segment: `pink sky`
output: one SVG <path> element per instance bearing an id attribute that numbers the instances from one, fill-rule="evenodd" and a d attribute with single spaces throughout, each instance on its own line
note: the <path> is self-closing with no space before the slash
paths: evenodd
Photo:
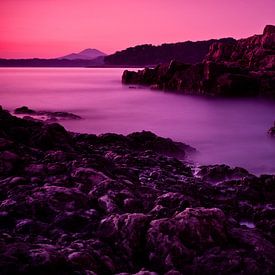
<path id="1" fill-rule="evenodd" d="M 9 58 L 17 58 L 40 57 L 47 58 L 61 56 L 68 53 L 77 52 L 86 48 L 96 48 L 109 54 L 127 47 L 146 43 L 157 44 L 190 40 L 201 40 L 205 39 L 227 37 L 231 36 L 237 38 L 246 37 L 256 33 L 261 33 L 266 24 L 275 24 L 275 0 L 0 0 L 0 57 Z"/>

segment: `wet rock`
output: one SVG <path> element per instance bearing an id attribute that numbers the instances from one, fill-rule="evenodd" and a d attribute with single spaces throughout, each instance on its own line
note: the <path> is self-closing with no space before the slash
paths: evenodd
<path id="1" fill-rule="evenodd" d="M 191 263 L 196 253 L 195 251 L 204 251 L 210 247 L 222 245 L 227 242 L 226 221 L 225 215 L 220 209 L 192 208 L 188 208 L 182 212 L 181 212 L 174 217 L 169 219 L 163 219 L 155 220 L 150 223 L 150 227 L 147 234 L 147 238 L 149 253 L 149 259 L 157 266 L 159 266 L 168 271 L 170 269 L 174 268 L 180 270 L 184 270 L 186 264 Z"/>
<path id="2" fill-rule="evenodd" d="M 133 268 L 133 261 L 142 260 L 144 256 L 143 240 L 146 229 L 150 220 L 150 217 L 141 213 L 140 214 L 134 213 L 130 214 L 117 215 L 119 214 L 112 215 L 102 220 L 99 229 L 99 234 L 101 238 L 106 239 L 116 248 L 117 252 L 121 253 L 123 261 L 128 268 Z"/>
<path id="3" fill-rule="evenodd" d="M 14 111 L 15 114 L 35 114 L 36 112 L 34 110 L 30 109 L 26 106 L 21 106 L 23 107 L 16 108 Z"/>
<path id="4" fill-rule="evenodd" d="M 208 250 L 202 255 L 195 258 L 194 263 L 194 274 L 201 274 L 205 272 L 210 272 L 214 274 L 231 274 L 238 273 L 241 271 L 247 274 L 251 273 L 252 274 L 257 274 L 261 271 L 256 261 L 248 256 L 246 256 L 243 250 L 235 251 L 237 250 L 228 249 L 223 251 L 219 247 L 215 247 L 215 248 Z"/>
<path id="5" fill-rule="evenodd" d="M 67 168 L 66 165 L 65 165 L 61 163 L 51 163 L 47 165 L 47 173 L 51 175 L 54 175 L 66 173 Z"/>
<path id="6" fill-rule="evenodd" d="M 24 219 L 22 220 L 18 220 L 15 226 L 15 231 L 20 234 L 27 234 L 25 235 L 32 234 L 40 234 L 48 228 L 48 225 L 40 222 L 38 221 L 34 221 L 30 219 Z"/>
<path id="7" fill-rule="evenodd" d="M 239 179 L 246 177 L 254 177 L 248 171 L 242 168 L 238 167 L 232 168 L 226 165 L 211 165 L 207 166 L 203 166 L 199 167 L 201 169 L 200 170 L 197 175 L 203 179 L 204 181 L 208 181 L 213 183 L 222 182 L 220 181 Z"/>
<path id="8" fill-rule="evenodd" d="M 31 138 L 31 143 L 38 147 L 43 149 L 58 148 L 63 148 L 61 147 L 70 148 L 71 138 L 67 131 L 59 124 L 55 123 L 51 124 L 45 124 L 34 132 Z"/>
<path id="9" fill-rule="evenodd" d="M 13 143 L 11 141 L 4 138 L 0 138 L 0 150 L 3 151 L 1 150 L 6 150 L 12 148 Z"/>
<path id="10" fill-rule="evenodd" d="M 20 157 L 16 154 L 10 151 L 2 151 L 4 152 L 0 152 L 0 175 L 3 174 L 8 174 L 15 171 L 20 161 Z"/>
<path id="11" fill-rule="evenodd" d="M 98 203 L 101 208 L 107 213 L 114 213 L 118 212 L 118 208 L 116 204 L 113 199 L 109 196 L 107 195 L 105 195 L 103 196 L 98 199 Z"/>
<path id="12" fill-rule="evenodd" d="M 81 117 L 77 115 L 67 112 L 59 112 L 41 111 L 37 111 L 30 109 L 26 106 L 22 106 L 22 107 L 17 108 L 14 110 L 14 114 L 25 114 L 29 116 L 25 116 L 24 119 L 31 120 L 37 120 L 49 122 L 55 122 L 59 120 L 60 119 L 73 119 L 73 120 L 77 119 L 81 119 Z"/>
<path id="13" fill-rule="evenodd" d="M 74 211 L 78 209 L 88 209 L 88 199 L 87 195 L 86 195 L 75 188 L 69 188 L 57 186 L 46 186 L 33 189 L 33 194 L 29 198 L 30 201 L 36 200 L 41 201 L 46 201 L 49 207 L 58 211 L 63 211 L 65 210 L 70 211 Z"/>
<path id="14" fill-rule="evenodd" d="M 121 77 L 124 84 L 136 84 L 147 85 L 154 88 L 171 91 L 180 91 L 185 94 L 234 97 L 242 96 L 255 96 L 262 95 L 268 97 L 274 97 L 275 79 L 275 37 L 274 30 L 275 26 L 269 25 L 264 28 L 263 34 L 249 37 L 245 39 L 236 40 L 231 43 L 223 42 L 216 42 L 211 45 L 208 53 L 205 58 L 201 63 L 193 64 L 185 64 L 177 61 L 173 61 L 169 64 L 165 64 L 159 65 L 152 69 L 147 68 L 134 72 L 126 70 Z"/>
<path id="15" fill-rule="evenodd" d="M 79 214 L 81 213 L 66 212 L 59 215 L 55 218 L 55 226 L 56 226 L 67 232 L 84 232 L 89 223 L 89 218 L 84 215 Z"/>
<path id="16" fill-rule="evenodd" d="M 29 164 L 29 165 L 25 167 L 25 170 L 24 168 L 26 174 L 30 176 L 45 176 L 46 174 L 46 166 L 43 164 Z"/>
<path id="17" fill-rule="evenodd" d="M 195 153 L 195 149 L 190 146 L 184 144 L 179 142 L 173 142 L 171 139 L 167 138 L 162 138 L 157 136 L 153 133 L 148 131 L 143 131 L 141 132 L 133 133 L 127 136 L 129 138 L 131 146 L 135 148 L 146 150 L 148 149 L 153 150 L 157 152 L 166 154 L 177 155 L 183 157 L 187 154 Z"/>
<path id="18" fill-rule="evenodd" d="M 236 241 L 245 246 L 248 246 L 254 255 L 254 259 L 261 257 L 263 262 L 266 266 L 266 273 L 272 273 L 272 269 L 273 271 L 275 266 L 274 267 L 275 255 L 274 257 L 275 246 L 263 237 L 263 236 L 260 232 L 254 231 L 250 229 L 238 228 L 233 228 L 235 229 L 231 229 L 229 233 L 232 239 Z"/>

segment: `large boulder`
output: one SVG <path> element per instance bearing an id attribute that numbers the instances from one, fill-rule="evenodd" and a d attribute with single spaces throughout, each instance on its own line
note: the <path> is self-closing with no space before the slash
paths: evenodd
<path id="1" fill-rule="evenodd" d="M 37 127 L 34 131 L 31 137 L 30 142 L 31 145 L 41 148 L 45 150 L 55 148 L 69 148 L 71 143 L 71 137 L 68 132 L 64 129 L 64 127 L 59 124 L 55 123 L 51 124 L 45 124 L 41 127 Z"/>
<path id="2" fill-rule="evenodd" d="M 112 215 L 102 220 L 100 224 L 98 233 L 101 238 L 107 240 L 116 251 L 116 252 L 120 254 L 123 263 L 124 269 L 134 268 L 133 262 L 140 261 L 145 257 L 144 252 L 144 237 L 146 233 L 147 228 L 150 221 L 150 216 L 140 213 L 132 213 L 134 214 L 129 214 L 117 215 L 119 214 Z"/>
<path id="3" fill-rule="evenodd" d="M 147 235 L 147 241 L 149 257 L 150 261 L 155 265 L 167 271 L 173 268 L 184 271 L 189 271 L 185 269 L 192 261 L 197 252 L 202 252 L 214 246 L 222 246 L 227 242 L 226 219 L 224 213 L 219 209 L 213 208 L 209 209 L 203 208 L 188 208 L 174 217 L 175 218 L 154 220 L 150 224 L 150 225 Z"/>

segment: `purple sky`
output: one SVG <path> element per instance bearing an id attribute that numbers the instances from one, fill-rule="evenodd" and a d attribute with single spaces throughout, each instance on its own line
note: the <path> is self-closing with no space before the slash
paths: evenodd
<path id="1" fill-rule="evenodd" d="M 107 53 L 112 53 L 130 46 L 147 43 L 156 44 L 189 40 L 199 40 L 232 36 L 236 38 L 246 37 L 261 32 L 266 24 L 275 24 L 275 0 L 0 0 L 0 57 L 9 58 L 15 58 L 42 57 L 46 58 L 60 56 L 72 52 L 77 52 L 86 48 L 96 48 Z"/>

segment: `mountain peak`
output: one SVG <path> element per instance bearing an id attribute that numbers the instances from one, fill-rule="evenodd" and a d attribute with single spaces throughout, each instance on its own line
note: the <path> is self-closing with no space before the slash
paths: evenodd
<path id="1" fill-rule="evenodd" d="M 97 58 L 101 56 L 106 56 L 106 54 L 96 49 L 88 48 L 77 53 L 73 53 L 57 58 L 60 59 L 65 59 L 74 60 L 78 59 L 87 60 L 91 60 Z"/>

